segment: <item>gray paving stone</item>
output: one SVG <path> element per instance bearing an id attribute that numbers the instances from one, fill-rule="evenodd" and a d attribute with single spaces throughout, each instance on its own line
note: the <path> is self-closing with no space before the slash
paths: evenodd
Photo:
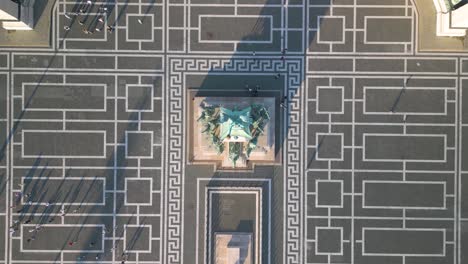
<path id="1" fill-rule="evenodd" d="M 465 262 L 466 234 L 466 131 L 466 59 L 462 54 L 419 54 L 415 39 L 416 10 L 411 1 L 393 0 L 382 3 L 370 0 L 293 0 L 284 5 L 280 0 L 162 1 L 145 0 L 110 3 L 105 25 L 115 26 L 113 32 L 97 32 L 93 14 L 84 23 L 95 33 L 86 35 L 76 19 L 67 19 L 63 12 L 75 12 L 77 4 L 60 0 L 56 10 L 51 47 L 31 50 L 4 48 L 0 56 L 0 138 L 11 140 L 0 163 L 0 176 L 11 181 L 0 189 L 0 231 L 0 248 L 6 249 L 0 260 L 6 263 L 76 263 L 79 259 L 92 263 L 119 261 L 126 247 L 146 252 L 128 252 L 128 263 L 205 263 L 205 213 L 209 211 L 203 199 L 208 188 L 228 188 L 232 191 L 261 188 L 264 209 L 260 213 L 272 221 L 262 223 L 262 263 L 334 263 L 461 264 Z M 246 85 L 260 87 L 260 95 L 288 96 L 287 111 L 277 109 L 278 120 L 285 123 L 278 144 L 282 166 L 255 166 L 252 171 L 232 172 L 213 167 L 188 164 L 184 147 L 189 144 L 186 105 L 194 89 L 221 95 L 247 93 Z M 115 222 L 116 230 L 105 233 L 104 253 L 86 253 L 99 230 L 72 246 L 78 252 L 71 252 L 67 237 L 87 224 L 103 224 L 111 231 Z M 62 226 L 62 222 L 73 227 L 56 238 L 50 230 L 41 230 L 32 244 L 26 241 L 31 235 L 16 233 L 11 240 L 6 233 L 14 218 L 27 221 L 33 226 L 38 223 Z M 22 138 L 22 130 L 71 131 L 105 131 L 106 139 L 68 138 L 51 142 L 50 138 Z M 33 201 L 60 198 L 68 202 L 75 195 L 83 204 L 28 205 L 14 200 L 24 177 L 26 193 L 41 184 L 42 196 L 34 194 Z M 218 221 L 236 227 L 231 216 L 241 217 L 253 203 L 233 195 L 230 200 L 238 207 L 219 215 Z M 86 155 L 98 150 L 106 153 L 98 157 L 70 157 L 65 154 Z M 205 43 L 210 31 L 213 39 L 227 39 L 232 43 Z M 272 35 L 269 23 L 258 23 L 258 15 L 271 16 Z M 404 91 L 393 114 L 389 111 L 404 86 Z M 140 133 L 144 138 L 125 138 L 125 131 Z M 425 139 L 428 134 L 444 137 L 444 142 Z M 378 228 L 376 233 L 362 237 L 365 228 Z M 62 254 L 42 251 L 49 246 L 62 250 Z M 365 134 L 372 134 L 372 142 L 363 142 Z M 440 236 L 434 230 L 447 232 L 443 242 Z M 105 179 L 105 183 L 88 184 L 95 179 Z M 36 157 L 22 157 L 23 146 L 25 153 L 33 153 Z M 124 235 L 124 225 L 134 226 L 128 233 Z M 40 251 L 25 252 L 21 245 Z M 271 38 L 272 43 L 251 43 Z M 79 188 L 74 179 L 84 179 Z M 59 217 L 62 206 L 68 213 Z M 46 153 L 61 154 L 56 157 L 47 157 Z M 321 138 L 326 138 L 317 151 L 317 146 Z M 99 3 L 90 9 L 98 13 Z M 23 101 L 30 108 L 23 112 Z"/>
<path id="2" fill-rule="evenodd" d="M 436 161 L 441 161 L 445 159 L 445 141 L 443 136 L 423 136 L 417 135 L 405 136 L 403 135 L 387 136 L 382 137 L 375 135 L 364 135 L 364 139 L 365 159 L 372 160 L 412 160 L 429 161 L 433 160 Z M 386 152 L 382 152 L 383 148 Z"/>
<path id="3" fill-rule="evenodd" d="M 254 41 L 270 41 L 271 37 L 272 23 L 271 17 L 245 17 L 219 16 L 215 17 L 205 16 L 200 16 L 200 41 L 241 41 L 245 42 Z M 229 31 L 224 30 L 227 28 L 233 28 Z"/>
<path id="4" fill-rule="evenodd" d="M 23 155 L 28 156 L 33 156 L 38 157 L 42 156 L 59 157 L 84 157 L 88 156 L 95 157 L 100 157 L 104 155 L 105 134 L 104 131 L 92 132 L 87 132 L 59 131 L 45 131 L 25 130 L 23 133 L 24 137 L 23 141 L 24 147 Z M 90 145 L 81 145 L 81 142 L 86 142 Z"/>
<path id="5" fill-rule="evenodd" d="M 428 230 L 408 229 L 404 230 L 398 229 L 366 229 L 364 232 L 365 247 L 363 251 L 364 254 L 389 255 L 411 254 L 418 255 L 443 255 L 444 249 L 444 232 L 441 230 Z"/>
<path id="6" fill-rule="evenodd" d="M 367 18 L 366 37 L 366 41 L 371 42 L 411 42 L 412 34 L 412 20 L 409 18 L 398 18 L 400 19 L 390 18 L 375 17 L 373 18 Z"/>

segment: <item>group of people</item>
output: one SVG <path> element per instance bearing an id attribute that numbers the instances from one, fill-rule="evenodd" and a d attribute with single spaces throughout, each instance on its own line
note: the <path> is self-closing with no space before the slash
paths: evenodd
<path id="1" fill-rule="evenodd" d="M 260 87 L 260 85 L 255 85 L 257 86 L 252 87 L 247 84 L 245 86 L 246 90 L 248 90 L 249 94 L 253 97 L 257 97 L 259 93 Z M 283 96 L 283 97 L 280 102 L 279 106 L 282 108 L 287 110 L 288 106 L 287 107 L 288 96 Z M 287 48 L 284 48 L 281 53 L 282 53 L 282 55 L 280 59 L 284 61 L 285 59 L 285 55 L 287 51 Z M 278 73 L 273 77 L 276 79 L 280 79 L 281 75 L 282 74 Z M 255 56 L 256 54 L 255 50 L 254 52 L 253 50 L 252 55 L 253 56 L 255 61 L 257 61 Z"/>
<path id="2" fill-rule="evenodd" d="M 76 11 L 71 13 L 65 13 L 64 16 L 69 20 L 78 19 L 78 23 L 82 26 L 82 32 L 87 35 L 104 30 L 105 24 L 109 10 L 108 7 L 103 4 L 99 7 L 97 15 L 93 21 L 90 26 L 86 26 L 86 21 L 93 6 L 93 2 L 90 0 L 83 0 L 79 5 Z M 106 29 L 110 34 L 115 30 L 113 26 L 107 25 Z M 65 31 L 69 31 L 71 29 L 69 24 L 63 27 Z"/>

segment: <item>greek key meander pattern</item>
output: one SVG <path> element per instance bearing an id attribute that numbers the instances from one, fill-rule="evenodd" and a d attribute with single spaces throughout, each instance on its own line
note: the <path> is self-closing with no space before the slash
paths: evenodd
<path id="1" fill-rule="evenodd" d="M 288 253 L 285 257 L 287 263 L 299 263 L 301 256 L 300 248 L 302 247 L 301 232 L 301 198 L 302 193 L 301 186 L 301 139 L 300 134 L 302 130 L 301 112 L 302 98 L 300 89 L 302 72 L 301 73 L 302 60 L 293 58 L 283 61 L 278 58 L 274 60 L 266 59 L 237 58 L 227 59 L 173 58 L 169 57 L 170 70 L 169 74 L 170 88 L 167 99 L 168 105 L 167 111 L 169 123 L 168 130 L 168 146 L 170 146 L 168 164 L 168 180 L 167 193 L 168 197 L 167 218 L 167 251 L 166 255 L 168 263 L 181 263 L 181 258 L 183 234 L 181 231 L 183 227 L 181 207 L 183 203 L 183 186 L 184 168 L 179 164 L 185 164 L 184 131 L 185 95 L 183 84 L 183 75 L 187 73 L 212 71 L 217 73 L 244 72 L 258 72 L 283 73 L 287 74 L 287 92 L 291 100 L 288 125 L 288 134 L 284 153 L 286 153 L 285 168 L 287 177 L 285 189 L 286 193 L 286 222 L 285 230 L 286 240 L 285 245 Z"/>
<path id="2" fill-rule="evenodd" d="M 8 227 L 18 215 L 11 208 L 19 181 L 35 164 L 32 159 L 22 156 L 23 139 L 22 130 L 52 129 L 74 131 L 86 127 L 107 132 L 105 146 L 110 162 L 94 157 L 83 160 L 71 158 L 45 158 L 38 168 L 53 173 L 52 179 L 66 176 L 91 178 L 102 173 L 108 183 L 122 177 L 126 181 L 104 186 L 103 191 L 122 200 L 110 202 L 112 209 L 101 214 L 79 212 L 74 215 L 77 219 L 101 217 L 122 225 L 130 216 L 131 203 L 119 212 L 114 204 L 126 200 L 127 180 L 161 174 L 161 189 L 150 189 L 154 197 L 160 197 L 160 203 L 149 211 L 141 201 L 137 213 L 138 221 L 148 218 L 155 234 L 149 238 L 157 252 L 153 255 L 142 252 L 129 263 L 190 263 L 184 256 L 184 184 L 186 157 L 186 91 L 184 75 L 192 73 L 250 73 L 285 74 L 287 82 L 286 91 L 290 98 L 285 142 L 283 147 L 284 179 L 283 263 L 300 264 L 350 263 L 359 264 L 387 260 L 400 264 L 422 261 L 450 264 L 466 263 L 468 215 L 466 206 L 468 166 L 466 162 L 467 152 L 467 102 L 462 97 L 468 90 L 467 54 L 442 54 L 418 52 L 417 47 L 417 13 L 412 0 L 395 0 L 382 3 L 362 0 L 338 1 L 287 1 L 283 4 L 273 1 L 266 5 L 241 1 L 214 4 L 201 1 L 165 1 L 135 0 L 115 3 L 115 9 L 110 18 L 116 25 L 114 34 L 95 33 L 91 38 L 72 28 L 69 34 L 62 29 L 69 22 L 64 16 L 76 3 L 69 0 L 58 0 L 54 13 L 54 34 L 51 48 L 2 48 L 0 54 L 0 99 L 0 136 L 15 130 L 4 159 L 0 159 L 0 174 L 9 176 L 0 216 L 6 220 L 2 225 L 5 249 L 0 259 L 0 263 L 25 263 L 45 252 L 39 247 L 36 252 L 13 251 L 24 242 L 19 234 L 8 237 Z M 35 110 L 19 116 L 26 94 L 23 89 L 38 80 L 54 84 L 86 85 L 93 84 L 106 85 L 105 113 L 90 115 L 59 108 L 47 113 Z M 263 9 L 273 22 L 271 43 L 264 44 L 266 52 L 236 42 L 226 46 L 215 44 L 200 45 L 199 37 L 203 29 L 194 17 L 216 15 L 247 16 Z M 424 255 L 372 253 L 363 247 L 369 234 L 386 228 L 429 231 L 443 235 L 442 251 Z M 368 192 L 383 182 L 387 184 L 407 183 L 436 189 L 443 194 L 439 199 L 440 204 L 417 207 L 410 205 L 387 206 L 368 204 Z M 396 134 L 423 138 L 442 147 L 444 153 L 434 152 L 435 160 L 405 161 L 400 156 L 387 160 L 376 156 L 367 140 L 381 140 Z M 443 99 L 431 101 L 432 109 L 424 108 L 393 114 L 369 103 L 367 95 L 382 96 L 386 90 L 392 96 L 406 84 L 409 92 L 431 93 Z M 151 163 L 144 157 L 125 158 L 125 141 L 120 141 L 126 130 L 143 132 L 161 130 L 160 135 L 155 132 Z M 154 105 L 162 108 L 158 113 L 156 108 L 130 116 L 121 113 L 127 111 L 126 84 L 135 86 L 155 86 Z M 380 42 L 373 39 L 381 35 L 372 32 L 369 21 L 388 18 L 385 23 L 399 22 L 410 27 L 411 34 Z M 153 25 L 142 24 L 152 37 L 139 39 L 136 17 L 147 13 Z M 340 246 L 334 251 L 325 251 L 318 242 L 323 234 L 336 237 Z M 105 236 L 106 250 L 122 241 L 119 230 Z M 318 147 L 324 138 L 339 146 L 328 153 L 319 153 Z M 319 103 L 330 94 L 341 102 L 330 109 Z M 56 263 L 76 263 L 74 252 L 64 252 Z M 320 190 L 330 188 L 338 193 L 333 201 L 326 200 Z M 115 252 L 102 263 L 117 263 L 119 254 Z M 281 51 L 286 46 L 289 51 L 284 61 L 280 59 Z M 419 107 L 425 96 L 418 96 L 413 104 Z M 160 213 L 154 214 L 155 207 L 160 207 Z M 126 61 L 137 61 L 134 66 Z M 42 263 L 51 263 L 45 257 Z"/>

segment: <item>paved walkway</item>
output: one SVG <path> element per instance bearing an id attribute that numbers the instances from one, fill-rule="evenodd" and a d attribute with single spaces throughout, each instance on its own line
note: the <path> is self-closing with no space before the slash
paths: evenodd
<path id="1" fill-rule="evenodd" d="M 0 163 L 0 248 L 0 263 L 118 263 L 124 258 L 130 263 L 210 263 L 209 222 L 217 228 L 234 228 L 237 223 L 226 223 L 225 213 L 238 215 L 238 229 L 255 233 L 258 247 L 254 253 L 261 263 L 445 263 L 468 263 L 468 223 L 467 188 L 468 162 L 466 102 L 462 95 L 468 87 L 468 59 L 461 54 L 422 53 L 417 50 L 414 6 L 411 0 L 374 1 L 368 0 L 312 0 L 308 1 L 224 0 L 170 1 L 152 0 L 104 1 L 85 7 L 73 1 L 59 0 L 55 9 L 51 48 L 2 48 L 0 52 L 0 136 L 5 138 Z M 187 125 L 188 91 L 210 91 L 218 94 L 245 93 L 245 85 L 260 86 L 260 95 L 288 96 L 288 111 L 277 109 L 284 122 L 282 138 L 282 166 L 255 166 L 254 170 L 236 173 L 217 170 L 211 165 L 189 165 L 186 146 L 190 143 Z M 209 204 L 209 196 L 217 197 L 218 204 Z M 243 212 L 242 202 L 250 204 Z"/>

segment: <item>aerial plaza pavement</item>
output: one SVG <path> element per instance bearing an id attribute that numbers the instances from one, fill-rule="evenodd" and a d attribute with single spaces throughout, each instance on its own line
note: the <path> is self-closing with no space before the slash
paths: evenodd
<path id="1" fill-rule="evenodd" d="M 189 1 L 169 0 L 90 1 L 70 0 L 16 2 L 5 0 L 0 1 L 0 230 L 0 264 L 82 263 L 235 264 L 463 264 L 468 263 L 468 154 L 467 125 L 468 61 L 466 39 L 466 1 L 379 0 L 193 0 Z"/>

